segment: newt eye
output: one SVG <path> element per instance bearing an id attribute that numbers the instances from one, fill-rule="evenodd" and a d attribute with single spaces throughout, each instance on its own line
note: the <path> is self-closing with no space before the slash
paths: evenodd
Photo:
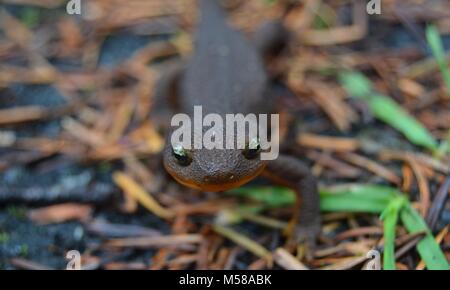
<path id="1" fill-rule="evenodd" d="M 188 152 L 180 145 L 176 145 L 172 147 L 172 151 L 173 155 L 177 160 L 180 166 L 187 166 L 191 164 L 192 163 L 192 159 Z"/>
<path id="2" fill-rule="evenodd" d="M 253 138 L 243 151 L 242 153 L 246 159 L 250 160 L 254 159 L 258 157 L 261 150 L 261 148 L 259 140 L 257 138 Z"/>

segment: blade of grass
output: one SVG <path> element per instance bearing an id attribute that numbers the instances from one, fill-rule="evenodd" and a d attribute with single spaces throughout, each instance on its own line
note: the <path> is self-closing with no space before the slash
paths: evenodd
<path id="1" fill-rule="evenodd" d="M 389 187 L 373 185 L 364 185 L 354 184 L 354 185 L 334 187 L 326 189 L 321 189 L 321 209 L 324 211 L 330 211 L 361 212 L 376 213 L 381 214 L 389 204 L 399 193 L 398 191 Z"/>
<path id="2" fill-rule="evenodd" d="M 328 212 L 348 212 L 363 213 L 363 212 L 379 214 L 387 207 L 387 203 L 381 201 L 373 200 L 365 198 L 361 198 L 351 194 L 340 194 L 342 195 L 330 196 L 321 196 L 321 210 Z"/>
<path id="3" fill-rule="evenodd" d="M 266 206 L 270 208 L 282 207 L 291 205 L 295 203 L 295 195 L 293 191 L 289 189 L 282 187 L 277 187 L 264 186 L 260 187 L 244 187 L 233 190 L 227 193 L 235 196 L 243 198 L 247 198 L 262 203 Z"/>
<path id="4" fill-rule="evenodd" d="M 355 184 L 348 186 L 343 186 L 320 189 L 321 201 L 321 209 L 324 211 L 343 211 L 381 213 L 387 206 L 394 196 L 395 198 L 399 192 L 389 187 L 373 185 L 363 185 Z M 264 186 L 262 187 L 243 187 L 227 193 L 238 197 L 245 198 L 262 203 L 267 208 L 272 208 L 290 206 L 295 203 L 295 194 L 290 188 Z"/>
<path id="5" fill-rule="evenodd" d="M 423 125 L 407 112 L 398 104 L 392 99 L 386 96 L 381 95 L 374 91 L 371 81 L 362 74 L 355 72 L 345 72 L 340 74 L 339 78 L 343 86 L 351 96 L 364 100 L 368 105 L 376 118 L 386 123 L 400 132 L 411 142 L 416 145 L 424 147 L 433 151 L 438 150 L 438 143 L 432 135 Z"/>
<path id="6" fill-rule="evenodd" d="M 382 214 L 382 218 L 384 223 L 385 246 L 384 269 L 395 269 L 395 253 L 394 249 L 395 235 L 395 229 L 399 215 L 402 222 L 410 233 L 424 232 L 428 233 L 423 240 L 418 243 L 417 249 L 422 259 L 425 263 L 428 269 L 449 269 L 449 265 L 441 249 L 434 239 L 424 220 L 411 205 L 401 192 L 394 188 L 385 186 L 352 184 L 352 185 L 329 187 L 320 190 L 321 200 L 321 211 L 328 211 L 364 212 Z M 247 198 L 262 203 L 261 207 L 252 207 L 252 213 L 260 212 L 266 208 L 281 206 L 288 206 L 294 204 L 295 196 L 292 190 L 281 187 L 244 187 L 229 193 L 237 196 Z"/>
<path id="7" fill-rule="evenodd" d="M 410 233 L 413 233 L 423 231 L 427 233 L 425 237 L 417 244 L 417 249 L 421 257 L 429 270 L 446 270 L 450 269 L 449 263 L 447 261 L 445 256 L 440 247 L 436 242 L 427 225 L 418 212 L 412 207 L 410 203 L 407 203 L 403 208 L 400 215 L 402 222 Z"/>
<path id="8" fill-rule="evenodd" d="M 339 74 L 339 79 L 341 83 L 346 90 L 352 97 L 359 98 L 365 98 L 370 95 L 373 91 L 373 86 L 371 81 L 363 75 L 359 73 L 351 72 L 343 72 Z"/>
<path id="9" fill-rule="evenodd" d="M 444 49 L 441 38 L 438 31 L 436 27 L 432 25 L 427 27 L 426 34 L 427 39 L 428 43 L 437 62 L 447 87 L 448 94 L 450 94 L 450 73 L 448 68 Z"/>
<path id="10" fill-rule="evenodd" d="M 20 19 L 23 24 L 28 28 L 33 28 L 39 23 L 41 16 L 40 10 L 36 8 L 28 7 L 26 7 L 22 12 L 20 16 Z"/>
<path id="11" fill-rule="evenodd" d="M 438 150 L 438 144 L 429 131 L 418 121 L 414 118 L 392 99 L 386 96 L 380 95 L 373 95 L 368 101 L 370 107 L 376 117 L 380 120 L 388 124 L 402 133 L 408 140 L 417 145 L 422 146 L 433 151 Z"/>
<path id="12" fill-rule="evenodd" d="M 379 185 L 363 184 L 351 184 L 345 185 L 333 186 L 321 189 L 321 195 L 334 194 L 343 194 L 347 193 L 352 194 L 359 196 L 370 197 L 370 198 L 387 202 L 391 201 L 393 197 L 397 197 L 400 192 L 396 189 L 391 187 Z"/>
<path id="13" fill-rule="evenodd" d="M 402 222 L 410 233 L 415 233 L 423 231 L 428 233 L 424 239 L 418 243 L 417 249 L 421 257 L 425 262 L 428 269 L 449 269 L 449 265 L 444 254 L 434 239 L 424 220 L 420 215 L 402 195 L 402 193 L 393 188 L 381 186 L 363 185 L 358 185 L 345 188 L 331 190 L 330 192 L 322 192 L 321 197 L 321 206 L 322 210 L 359 212 L 365 210 L 368 212 L 381 212 L 385 209 L 392 203 L 394 204 L 403 200 L 400 216 Z M 387 261 L 384 261 L 386 269 L 395 267 L 395 262 L 392 257 L 393 249 L 392 238 L 395 238 L 395 232 L 394 213 L 384 221 L 385 233 L 385 242 L 387 245 Z M 341 199 L 335 199 L 336 197 Z"/>
<path id="14" fill-rule="evenodd" d="M 404 205 L 408 201 L 402 196 L 393 199 L 382 213 L 381 218 L 383 220 L 384 230 L 384 251 L 383 266 L 385 270 L 396 270 L 395 261 L 395 239 L 396 227 L 398 220 L 399 214 Z"/>

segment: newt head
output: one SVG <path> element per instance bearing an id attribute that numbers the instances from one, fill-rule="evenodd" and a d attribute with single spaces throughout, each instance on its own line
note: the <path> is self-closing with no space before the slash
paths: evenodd
<path id="1" fill-rule="evenodd" d="M 186 150 L 178 146 L 173 147 L 168 141 L 163 153 L 164 165 L 169 174 L 180 183 L 191 188 L 211 192 L 220 192 L 225 191 L 242 186 L 256 177 L 265 169 L 266 162 L 260 160 L 259 155 L 259 149 L 246 149 L 240 150 L 236 149 L 198 149 Z"/>

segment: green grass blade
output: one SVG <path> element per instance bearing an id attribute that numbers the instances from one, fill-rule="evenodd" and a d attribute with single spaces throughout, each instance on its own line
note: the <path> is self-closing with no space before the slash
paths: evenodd
<path id="1" fill-rule="evenodd" d="M 400 215 L 402 221 L 405 226 L 410 233 L 415 233 L 423 231 L 427 232 L 426 236 L 417 244 L 417 249 L 421 257 L 424 261 L 428 270 L 446 270 L 450 269 L 449 264 L 444 254 L 435 240 L 428 227 L 425 222 L 417 211 L 409 204 L 405 205 Z"/>
<path id="2" fill-rule="evenodd" d="M 321 209 L 324 211 L 329 211 L 334 212 L 338 211 L 345 212 L 360 212 L 380 214 L 385 210 L 393 199 L 399 196 L 400 193 L 396 190 L 390 187 L 374 185 L 361 185 L 357 184 L 355 185 L 335 187 L 321 190 Z"/>
<path id="3" fill-rule="evenodd" d="M 395 240 L 396 226 L 398 221 L 399 213 L 402 208 L 404 204 L 408 202 L 404 197 L 400 196 L 392 200 L 387 207 L 383 212 L 381 218 L 383 220 L 384 230 L 384 256 L 383 261 L 385 270 L 396 270 L 395 259 Z"/>
<path id="4" fill-rule="evenodd" d="M 383 266 L 384 270 L 396 270 L 395 261 L 395 230 L 398 219 L 398 212 L 396 213 L 392 213 L 387 215 L 383 223 L 384 231 L 384 243 Z"/>
<path id="5" fill-rule="evenodd" d="M 428 130 L 418 121 L 414 118 L 392 99 L 388 97 L 380 95 L 373 95 L 368 102 L 371 109 L 376 117 L 380 120 L 388 124 L 400 132 L 409 140 L 414 144 L 424 147 L 431 150 L 437 150 L 438 146 L 437 142 Z"/>
<path id="6" fill-rule="evenodd" d="M 363 185 L 355 184 L 355 185 L 326 188 L 320 190 L 321 200 L 321 209 L 324 211 L 336 211 L 357 212 L 380 213 L 387 207 L 392 198 L 397 197 L 398 191 L 389 187 L 373 185 Z M 290 206 L 295 203 L 295 193 L 290 189 L 282 187 L 277 187 L 263 186 L 261 187 L 244 187 L 228 192 L 231 195 L 252 200 L 260 203 L 269 208 Z"/>
<path id="7" fill-rule="evenodd" d="M 232 190 L 228 194 L 243 198 L 247 198 L 262 203 L 266 206 L 270 208 L 282 207 L 289 206 L 295 203 L 295 193 L 291 190 L 287 188 L 281 187 L 273 187 L 269 186 L 253 187 L 247 186 L 249 187 L 243 187 Z"/>
<path id="8" fill-rule="evenodd" d="M 386 96 L 380 95 L 373 90 L 373 86 L 370 80 L 360 73 L 352 72 L 340 73 L 340 80 L 343 86 L 351 96 L 362 99 L 367 103 L 376 118 L 386 123 L 400 132 L 412 143 L 419 146 L 422 146 L 433 151 L 438 150 L 438 143 L 432 135 L 423 125 L 407 112 L 398 104 L 392 99 Z"/>
<path id="9" fill-rule="evenodd" d="M 321 210 L 326 211 L 364 212 L 381 214 L 384 211 L 392 199 L 398 196 L 399 192 L 392 188 L 384 186 L 370 185 L 364 185 L 355 184 L 348 186 L 338 186 L 320 189 L 321 201 Z M 246 198 L 260 203 L 269 208 L 290 206 L 295 203 L 295 193 L 290 189 L 282 187 L 260 186 L 262 187 L 251 187 L 247 186 L 233 190 L 227 193 L 228 194 L 242 198 Z"/>
<path id="10" fill-rule="evenodd" d="M 365 213 L 371 213 L 378 214 L 382 212 L 386 208 L 387 204 L 383 202 L 371 200 L 370 199 L 360 198 L 350 194 L 344 194 L 336 196 L 321 196 L 321 210 L 327 212 L 342 212 Z"/>
<path id="11" fill-rule="evenodd" d="M 41 17 L 41 14 L 39 9 L 30 7 L 27 7 L 22 10 L 22 12 L 20 16 L 20 20 L 26 27 L 31 29 L 35 27 L 39 22 Z"/>
<path id="12" fill-rule="evenodd" d="M 340 81 L 343 86 L 352 97 L 359 98 L 365 98 L 371 94 L 373 90 L 373 86 L 371 81 L 363 75 L 355 72 L 347 71 L 348 72 L 343 72 L 339 74 Z"/>
<path id="13" fill-rule="evenodd" d="M 320 190 L 322 211 L 345 212 L 361 212 L 378 214 L 382 213 L 382 218 L 384 222 L 384 234 L 385 242 L 384 269 L 395 269 L 395 257 L 394 253 L 395 233 L 395 229 L 399 214 L 403 223 L 409 232 L 413 233 L 422 232 L 427 232 L 427 235 L 417 244 L 417 249 L 421 257 L 425 262 L 428 269 L 449 269 L 449 265 L 442 251 L 439 246 L 435 241 L 425 222 L 422 218 L 411 206 L 407 199 L 397 189 L 385 186 L 373 185 L 363 185 L 356 184 L 347 186 L 338 186 L 326 188 Z M 295 201 L 295 195 L 293 191 L 287 188 L 263 186 L 264 187 L 245 187 L 234 190 L 227 193 L 232 195 L 256 201 L 262 204 L 262 207 L 251 207 L 251 211 L 258 212 L 266 208 L 281 207 L 293 205 Z"/>
<path id="14" fill-rule="evenodd" d="M 448 68 L 444 50 L 441 38 L 438 31 L 436 27 L 432 25 L 427 27 L 426 35 L 428 42 L 431 48 L 433 55 L 437 62 L 447 87 L 448 92 L 450 95 L 450 73 Z"/>
<path id="15" fill-rule="evenodd" d="M 383 203 L 387 206 L 389 202 L 401 193 L 397 190 L 390 187 L 378 185 L 352 184 L 350 185 L 343 185 L 324 188 L 320 189 L 321 196 L 340 195 L 352 195 L 356 197 L 366 199 L 372 201 L 378 201 Z"/>

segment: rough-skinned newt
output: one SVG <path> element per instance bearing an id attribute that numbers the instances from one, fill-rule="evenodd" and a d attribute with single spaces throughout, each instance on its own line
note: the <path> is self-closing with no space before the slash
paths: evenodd
<path id="1" fill-rule="evenodd" d="M 252 43 L 227 23 L 224 11 L 217 0 L 200 0 L 201 14 L 198 26 L 194 55 L 183 69 L 167 74 L 163 82 L 168 89 L 165 94 L 176 100 L 176 112 L 182 112 L 189 115 L 193 114 L 194 106 L 202 106 L 204 114 L 215 113 L 223 116 L 227 114 L 272 113 L 274 105 L 273 99 L 269 93 L 269 79 L 265 64 L 265 59 L 280 41 L 280 36 L 285 35 L 283 30 L 278 33 L 277 29 L 282 27 L 278 24 L 268 25 L 259 32 Z M 179 152 L 179 148 L 173 148 L 169 138 L 163 153 L 164 165 L 169 174 L 181 184 L 196 189 L 213 192 L 222 192 L 241 186 L 260 175 L 271 179 L 275 182 L 293 188 L 297 194 L 296 213 L 292 223 L 297 225 L 296 237 L 309 239 L 316 236 L 320 228 L 319 202 L 316 179 L 311 175 L 309 169 L 295 158 L 281 155 L 274 161 L 261 161 L 256 149 L 192 149 Z"/>

